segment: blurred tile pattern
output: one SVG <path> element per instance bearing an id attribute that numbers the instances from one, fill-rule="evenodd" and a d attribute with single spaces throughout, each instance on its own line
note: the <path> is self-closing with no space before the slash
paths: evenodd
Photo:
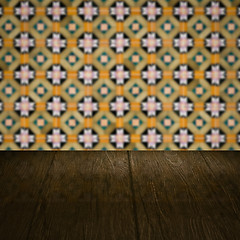
<path id="1" fill-rule="evenodd" d="M 135 0 L 122 1 L 104 0 L 87 1 L 73 0 L 52 1 L 46 0 L 19 1 L 14 0 L 2 0 L 0 7 L 0 150 L 28 149 L 37 150 L 59 149 L 68 150 L 95 149 L 100 150 L 124 149 L 139 150 L 150 149 L 171 150 L 175 149 L 206 150 L 211 149 L 240 150 L 240 29 L 240 9 L 238 0 L 209 1 L 205 0 L 195 0 L 183 1 L 169 0 L 157 1 Z"/>

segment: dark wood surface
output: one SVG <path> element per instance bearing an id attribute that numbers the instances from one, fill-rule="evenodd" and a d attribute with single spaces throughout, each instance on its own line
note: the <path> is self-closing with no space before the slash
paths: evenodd
<path id="1" fill-rule="evenodd" d="M 240 152 L 234 152 L 140 152 L 123 151 L 111 152 L 92 152 L 0 152 L 0 239 L 6 240 L 31 239 L 37 240 L 42 239 L 84 239 L 143 240 L 164 239 L 169 240 L 174 239 L 205 240 L 240 239 Z"/>

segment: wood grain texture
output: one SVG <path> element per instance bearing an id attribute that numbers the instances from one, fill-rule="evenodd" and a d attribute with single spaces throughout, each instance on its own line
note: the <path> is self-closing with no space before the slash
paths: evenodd
<path id="1" fill-rule="evenodd" d="M 48 174 L 54 158 L 54 152 L 40 152 L 36 153 L 28 152 L 1 152 L 0 155 L 0 239 L 28 239 L 29 230 L 39 205 L 39 198 L 44 188 L 45 183 L 48 178 Z"/>
<path id="2" fill-rule="evenodd" d="M 239 196 L 240 192 L 240 169 L 239 154 L 235 153 L 207 152 L 203 153 L 199 152 L 138 152 L 134 153 L 130 153 L 131 166 L 134 185 L 136 208 L 140 232 L 139 239 L 216 239 L 240 239 L 240 200 Z"/>
<path id="3" fill-rule="evenodd" d="M 96 239 L 134 240 L 163 239 L 169 240 L 173 239 L 216 240 L 240 239 L 240 152 L 131 152 L 122 151 L 112 152 L 87 152 L 4 152 L 0 156 L 0 239 L 35 239 L 85 239 L 89 240 Z"/>
<path id="4" fill-rule="evenodd" d="M 41 203 L 38 211 L 33 221 L 29 237 L 31 239 L 128 239 L 129 235 L 135 237 L 135 224 L 132 206 L 132 194 L 129 181 L 128 160 L 127 152 L 98 152 L 97 154 L 93 152 L 80 153 L 76 152 L 65 152 L 57 154 L 52 167 L 49 173 L 49 179 L 45 186 L 45 190 L 40 199 Z"/>

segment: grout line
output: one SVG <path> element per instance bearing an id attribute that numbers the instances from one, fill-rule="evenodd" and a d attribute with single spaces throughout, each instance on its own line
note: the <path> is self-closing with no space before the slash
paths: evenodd
<path id="1" fill-rule="evenodd" d="M 135 222 L 135 229 L 136 239 L 138 240 L 140 239 L 139 228 L 138 218 L 137 211 L 136 202 L 135 191 L 133 181 L 133 177 L 131 161 L 131 155 L 129 150 L 127 151 L 128 157 L 129 172 L 130 178 L 129 176 L 130 180 L 130 185 L 132 193 L 132 199 L 133 211 Z"/>

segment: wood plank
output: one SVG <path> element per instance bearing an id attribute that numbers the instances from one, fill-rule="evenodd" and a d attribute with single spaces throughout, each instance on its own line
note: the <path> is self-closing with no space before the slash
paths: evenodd
<path id="1" fill-rule="evenodd" d="M 33 218 L 37 209 L 40 195 L 45 182 L 54 157 L 54 152 L 38 152 L 37 154 L 33 152 L 2 152 L 0 155 L 0 224 L 0 239 L 27 239 L 30 226 Z"/>
<path id="2" fill-rule="evenodd" d="M 240 239 L 240 179 L 239 152 L 233 152 L 75 152 L 57 152 L 54 158 L 54 152 L 5 152 L 0 155 L 0 235 L 2 239 L 98 239 L 224 239 Z"/>
<path id="3" fill-rule="evenodd" d="M 50 171 L 50 175 L 42 196 L 38 211 L 33 221 L 29 236 L 29 239 L 88 239 L 136 239 L 135 225 L 132 202 L 132 197 L 129 174 L 129 164 L 126 152 L 62 152 L 57 154 L 56 158 Z"/>
<path id="4" fill-rule="evenodd" d="M 130 152 L 130 169 L 132 177 L 139 233 L 139 239 L 192 239 L 196 240 L 205 239 L 217 240 L 222 239 L 240 239 L 240 223 L 239 219 L 240 213 L 239 208 L 240 200 L 239 196 L 240 192 L 240 167 L 238 158 L 238 154 L 226 153 L 225 158 L 223 153 L 210 152 L 212 153 L 189 152 Z M 235 159 L 231 162 L 230 156 Z"/>

